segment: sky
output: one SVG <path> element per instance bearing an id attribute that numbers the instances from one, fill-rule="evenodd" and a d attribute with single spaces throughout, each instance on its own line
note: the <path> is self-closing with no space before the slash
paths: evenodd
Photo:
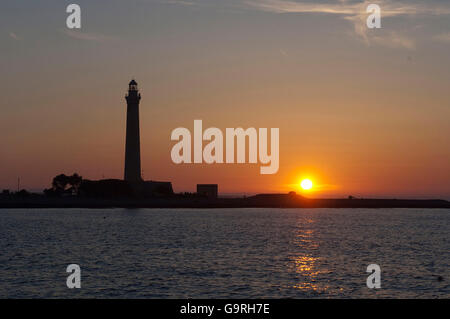
<path id="1" fill-rule="evenodd" d="M 21 188 L 37 190 L 49 187 L 54 175 L 78 173 L 88 179 L 123 178 L 126 108 L 125 95 L 128 83 L 134 77 L 138 83 L 142 98 L 140 108 L 142 173 L 146 180 L 172 181 L 175 192 L 194 191 L 197 183 L 218 183 L 221 194 L 246 194 L 296 191 L 310 197 L 339 197 L 351 195 L 361 197 L 450 198 L 450 2 L 434 0 L 334 1 L 236 0 L 93 0 L 49 1 L 3 0 L 0 5 L 0 89 L 1 126 L 0 189 L 16 189 L 19 176 Z M 173 129 L 184 126 L 192 131 L 195 119 L 202 119 L 204 128 L 280 128 L 280 168 L 276 175 L 260 175 L 260 164 L 173 164 L 170 155 L 174 142 L 169 138 Z M 71 2 L 80 5 L 82 26 L 79 30 L 66 28 L 66 8 Z M 370 2 L 381 6 L 381 29 L 368 29 L 366 8 Z M 315 185 L 312 191 L 304 192 L 298 186 L 300 179 L 311 178 Z"/>

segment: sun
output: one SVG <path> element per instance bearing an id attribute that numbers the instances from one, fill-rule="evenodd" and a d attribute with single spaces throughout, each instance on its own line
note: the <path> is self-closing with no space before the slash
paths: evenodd
<path id="1" fill-rule="evenodd" d="M 304 190 L 310 190 L 313 186 L 313 182 L 309 179 L 303 179 L 300 184 L 301 188 Z"/>

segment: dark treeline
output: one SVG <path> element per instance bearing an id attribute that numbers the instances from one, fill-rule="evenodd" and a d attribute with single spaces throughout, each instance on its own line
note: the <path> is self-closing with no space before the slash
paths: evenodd
<path id="1" fill-rule="evenodd" d="M 44 190 L 43 194 L 31 193 L 25 190 L 14 192 L 8 190 L 4 190 L 0 193 L 0 197 L 5 199 L 38 197 L 51 198 L 73 197 L 94 198 L 133 198 L 172 196 L 173 192 L 170 183 L 149 181 L 150 182 L 132 183 L 117 179 L 92 180 L 84 179 L 79 174 L 75 173 L 71 175 L 60 174 L 54 177 L 51 184 L 51 187 Z"/>

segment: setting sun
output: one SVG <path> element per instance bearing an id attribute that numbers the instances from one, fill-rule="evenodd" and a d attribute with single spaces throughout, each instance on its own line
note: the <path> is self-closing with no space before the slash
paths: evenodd
<path id="1" fill-rule="evenodd" d="M 306 190 L 310 190 L 313 186 L 313 182 L 309 179 L 305 179 L 301 181 L 300 185 L 302 189 Z"/>

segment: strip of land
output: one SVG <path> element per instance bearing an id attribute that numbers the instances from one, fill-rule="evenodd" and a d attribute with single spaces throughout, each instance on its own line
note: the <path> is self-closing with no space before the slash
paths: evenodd
<path id="1" fill-rule="evenodd" d="M 426 200 L 396 199 L 360 199 L 356 198 L 340 199 L 312 199 L 294 194 L 261 194 L 259 195 L 243 198 L 214 198 L 175 196 L 167 197 L 137 198 L 94 198 L 72 197 L 49 198 L 44 196 L 31 196 L 23 198 L 0 198 L 0 209 L 11 208 L 450 208 L 450 202 L 438 199 Z"/>

